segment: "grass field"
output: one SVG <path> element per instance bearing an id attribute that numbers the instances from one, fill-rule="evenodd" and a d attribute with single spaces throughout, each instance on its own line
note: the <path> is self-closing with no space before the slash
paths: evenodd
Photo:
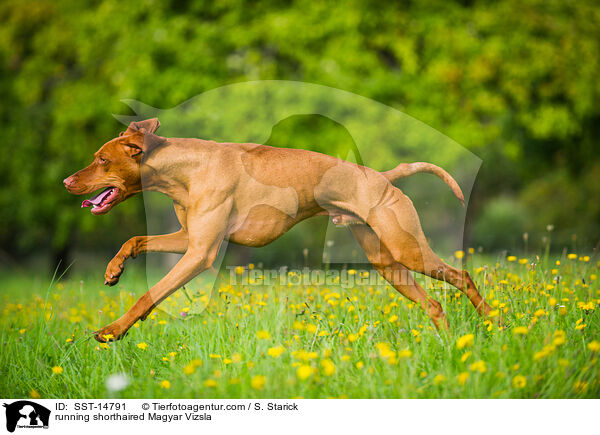
<path id="1" fill-rule="evenodd" d="M 214 291 L 198 280 L 163 303 L 147 321 L 138 323 L 122 341 L 101 346 L 89 334 L 123 313 L 145 289 L 145 277 L 131 268 L 125 272 L 122 282 L 114 288 L 104 287 L 100 271 L 85 278 L 74 276 L 50 285 L 50 279 L 4 273 L 2 277 L 2 307 L 0 368 L 2 397 L 85 398 L 119 397 L 130 398 L 248 398 L 600 398 L 600 324 L 597 307 L 600 303 L 597 259 L 575 254 L 539 263 L 534 257 L 485 259 L 466 254 L 469 269 L 481 292 L 505 320 L 504 328 L 476 316 L 466 297 L 454 289 L 436 282 L 428 291 L 442 303 L 451 326 L 450 333 L 438 334 L 421 310 L 387 286 L 343 288 L 332 286 L 230 286 L 225 279 Z"/>

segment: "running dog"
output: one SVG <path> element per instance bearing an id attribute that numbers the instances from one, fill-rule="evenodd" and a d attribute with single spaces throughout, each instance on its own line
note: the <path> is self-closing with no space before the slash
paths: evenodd
<path id="1" fill-rule="evenodd" d="M 468 273 L 446 264 L 430 248 L 423 233 L 417 213 L 410 199 L 390 182 L 420 172 L 429 172 L 441 178 L 464 205 L 462 192 L 455 180 L 444 170 L 430 163 L 401 164 L 390 171 L 383 172 L 308 150 L 279 148 L 249 143 L 225 143 L 189 138 L 166 138 L 155 134 L 160 125 L 157 118 L 130 124 L 126 131 L 106 143 L 96 152 L 92 164 L 63 180 L 69 193 L 86 195 L 103 190 L 81 204 L 95 215 L 105 214 L 118 204 L 143 190 L 158 191 L 172 198 L 181 229 L 173 234 L 133 237 L 124 244 L 106 268 L 105 285 L 115 285 L 123 271 L 126 259 L 148 252 L 171 252 L 184 254 L 178 263 L 121 317 L 95 333 L 97 341 L 119 340 L 136 321 L 145 319 L 158 304 L 201 272 L 212 266 L 224 239 L 246 246 L 259 247 L 272 242 L 299 222 L 316 215 L 329 215 L 335 224 L 348 226 L 374 268 L 402 294 L 423 308 L 438 328 L 447 328 L 448 324 L 440 303 L 428 296 L 408 271 L 413 271 L 446 281 L 466 294 L 481 316 L 492 310 L 479 293 Z"/>

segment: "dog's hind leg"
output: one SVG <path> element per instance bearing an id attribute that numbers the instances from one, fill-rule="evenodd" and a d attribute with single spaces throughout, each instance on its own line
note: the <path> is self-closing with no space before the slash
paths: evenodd
<path id="1" fill-rule="evenodd" d="M 399 263 L 395 261 L 390 252 L 381 242 L 373 230 L 366 225 L 352 225 L 350 228 L 354 236 L 365 252 L 368 259 L 376 270 L 400 293 L 423 308 L 430 317 L 437 328 L 447 329 L 448 325 L 444 312 L 440 303 L 428 296 L 421 286 L 417 283 L 409 270 Z"/>
<path id="2" fill-rule="evenodd" d="M 417 213 L 411 201 L 398 189 L 394 188 L 387 200 L 371 210 L 367 221 L 389 251 L 394 259 L 409 269 L 449 283 L 465 293 L 480 315 L 486 315 L 492 310 L 480 294 L 468 273 L 457 269 L 445 263 L 431 250 L 423 233 Z"/>

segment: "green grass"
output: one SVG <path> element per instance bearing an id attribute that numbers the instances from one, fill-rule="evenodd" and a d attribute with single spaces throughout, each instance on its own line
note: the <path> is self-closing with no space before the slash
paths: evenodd
<path id="1" fill-rule="evenodd" d="M 520 264 L 503 259 L 498 262 L 468 256 L 469 269 L 485 298 L 503 314 L 505 329 L 476 316 L 466 297 L 438 282 L 427 291 L 442 303 L 451 326 L 449 333 L 438 334 L 421 310 L 388 287 L 354 287 L 257 286 L 231 287 L 223 280 L 212 293 L 199 279 L 164 302 L 150 319 L 135 326 L 125 338 L 102 349 L 89 333 L 122 314 L 146 288 L 146 278 L 131 268 L 126 271 L 121 283 L 112 289 L 103 286 L 100 272 L 82 278 L 74 276 L 51 286 L 49 280 L 3 273 L 0 369 L 2 397 L 85 398 L 117 397 L 236 398 L 329 398 L 600 398 L 599 366 L 594 346 L 600 340 L 598 266 L 595 260 L 561 258 L 561 266 Z M 106 378 L 115 373 L 125 373 L 131 382 L 123 391 L 107 391 Z M 283 350 L 277 358 L 271 348 Z M 62 373 L 53 373 L 52 367 L 61 367 Z M 178 313 L 189 308 L 186 318 Z M 473 334 L 473 340 L 459 338 Z M 458 342 L 468 342 L 461 349 Z M 145 350 L 137 346 L 146 342 Z"/>

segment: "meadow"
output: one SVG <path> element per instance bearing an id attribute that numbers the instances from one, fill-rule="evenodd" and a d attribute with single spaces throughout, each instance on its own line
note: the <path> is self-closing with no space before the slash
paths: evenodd
<path id="1" fill-rule="evenodd" d="M 91 338 L 91 332 L 122 314 L 145 291 L 146 279 L 139 269 L 129 266 L 117 287 L 103 287 L 101 271 L 60 280 L 6 272 L 2 274 L 2 307 L 0 369 L 0 396 L 42 398 L 432 398 L 600 398 L 600 341 L 598 261 L 586 255 L 566 252 L 561 256 L 487 256 L 459 251 L 448 261 L 457 265 L 464 260 L 480 291 L 494 308 L 492 320 L 479 318 L 463 293 L 440 282 L 424 282 L 431 294 L 444 305 L 451 331 L 438 333 L 421 309 L 389 287 L 362 285 L 347 289 L 339 286 L 275 285 L 230 285 L 226 275 L 214 288 L 199 278 L 161 304 L 146 321 L 137 323 L 123 340 L 103 345 Z M 250 264 L 238 267 L 238 272 L 254 267 Z"/>

